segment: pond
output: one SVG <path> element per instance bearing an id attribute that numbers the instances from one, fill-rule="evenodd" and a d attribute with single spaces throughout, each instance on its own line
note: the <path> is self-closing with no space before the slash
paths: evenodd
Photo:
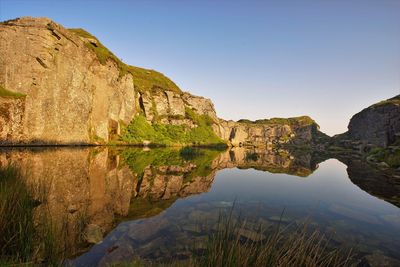
<path id="1" fill-rule="evenodd" d="M 105 266 L 111 263 L 133 260 L 138 258 L 161 262 L 177 259 L 186 259 L 202 251 L 211 230 L 215 228 L 222 213 L 232 211 L 235 215 L 246 219 L 246 229 L 242 234 L 250 240 L 258 224 L 267 227 L 294 225 L 303 222 L 329 236 L 331 246 L 353 250 L 353 257 L 359 260 L 360 265 L 380 266 L 383 262 L 388 266 L 400 265 L 400 179 L 374 169 L 356 157 L 336 158 L 309 152 L 296 153 L 283 150 L 270 150 L 235 148 L 226 150 L 202 149 L 111 147 L 61 147 L 57 148 L 5 148 L 0 151 L 0 163 L 3 167 L 11 163 L 21 169 L 29 185 L 44 184 L 45 190 L 41 191 L 42 201 L 34 207 L 33 220 L 45 213 L 54 226 L 62 254 L 71 266 Z"/>

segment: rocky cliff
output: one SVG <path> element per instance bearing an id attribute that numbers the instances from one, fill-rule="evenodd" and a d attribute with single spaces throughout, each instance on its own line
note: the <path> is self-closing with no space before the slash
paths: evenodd
<path id="1" fill-rule="evenodd" d="M 159 72 L 126 65 L 104 46 L 98 39 L 82 29 L 67 29 L 47 18 L 37 18 L 26 17 L 0 23 L 0 145 L 29 144 L 99 144 L 114 143 L 179 145 L 202 145 L 227 143 L 234 146 L 246 145 L 267 147 L 284 144 L 305 145 L 316 144 L 321 136 L 316 123 L 308 117 L 264 120 L 254 122 L 246 121 L 232 122 L 218 118 L 211 100 L 181 91 L 176 84 Z"/>
<path id="2" fill-rule="evenodd" d="M 131 74 L 120 77 L 118 67 L 111 61 L 107 61 L 104 65 L 100 63 L 95 54 L 90 51 L 79 37 L 61 26 L 45 18 L 23 18 L 5 22 L 0 25 L 0 84 L 7 90 L 24 94 L 24 97 L 7 97 L 8 112 L 1 112 L 1 124 L 0 128 L 1 143 L 40 143 L 71 144 L 89 143 L 97 139 L 102 140 L 109 140 L 109 132 L 118 131 L 119 122 L 129 123 L 135 111 L 135 93 Z"/>
<path id="3" fill-rule="evenodd" d="M 392 145 L 398 144 L 400 139 L 400 95 L 392 98 L 375 104 L 363 110 L 352 117 L 348 126 L 348 130 L 346 133 L 336 136 L 335 139 L 340 145 L 352 148 L 360 151 L 361 152 L 366 152 L 376 147 L 385 148 Z"/>
<path id="4" fill-rule="evenodd" d="M 382 101 L 367 108 L 358 113 L 351 118 L 348 128 L 347 137 L 353 140 L 357 140 L 363 143 L 381 147 L 386 147 L 396 142 L 400 137 L 400 95 L 384 101 Z"/>
<path id="5" fill-rule="evenodd" d="M 218 136 L 219 136 L 233 146 L 244 146 L 265 147 L 269 148 L 286 145 L 307 145 L 314 146 L 323 142 L 328 136 L 320 132 L 318 124 L 308 116 L 301 116 L 303 117 L 287 118 L 276 118 L 254 121 L 244 120 L 240 120 L 237 122 L 231 121 L 219 120 L 218 124 L 214 125 L 214 129 Z"/>

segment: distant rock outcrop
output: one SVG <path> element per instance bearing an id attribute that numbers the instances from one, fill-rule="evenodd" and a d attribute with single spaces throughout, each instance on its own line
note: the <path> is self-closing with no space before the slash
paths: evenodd
<path id="1" fill-rule="evenodd" d="M 308 145 L 313 146 L 323 142 L 323 139 L 329 137 L 319 131 L 319 127 L 317 123 L 307 116 L 301 116 L 303 117 L 289 118 L 288 119 L 276 118 L 265 120 L 252 121 L 246 120 L 241 120 L 237 122 L 220 120 L 218 124 L 213 127 L 218 136 L 225 140 L 232 146 L 246 146 L 263 147 L 271 148 L 275 146 L 286 145 Z"/>

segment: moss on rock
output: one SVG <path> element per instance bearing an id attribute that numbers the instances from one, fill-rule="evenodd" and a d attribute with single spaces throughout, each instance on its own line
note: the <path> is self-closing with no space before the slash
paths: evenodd
<path id="1" fill-rule="evenodd" d="M 69 29 L 69 31 L 75 34 L 84 39 L 86 47 L 93 51 L 96 55 L 101 64 L 105 65 L 108 60 L 114 61 L 117 65 L 120 71 L 120 76 L 130 73 L 133 77 L 135 88 L 138 92 L 143 92 L 151 90 L 160 90 L 164 91 L 167 90 L 177 92 L 181 92 L 180 88 L 171 80 L 161 73 L 154 70 L 146 69 L 138 67 L 128 65 L 124 63 L 107 48 L 94 36 L 83 29 L 79 28 L 75 28 L 73 29 Z"/>

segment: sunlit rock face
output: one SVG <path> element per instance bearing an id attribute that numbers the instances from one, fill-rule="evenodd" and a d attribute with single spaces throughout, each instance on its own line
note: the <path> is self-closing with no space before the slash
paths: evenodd
<path id="1" fill-rule="evenodd" d="M 0 119 L 0 143 L 49 143 L 64 144 L 91 143 L 110 140 L 110 133 L 118 133 L 120 129 L 120 122 L 129 123 L 135 111 L 135 95 L 132 78 L 130 74 L 120 77 L 120 73 L 114 62 L 108 61 L 104 66 L 98 60 L 95 53 L 86 47 L 84 41 L 58 24 L 46 18 L 34 18 L 27 17 L 0 24 L 0 84 L 9 90 L 27 95 L 20 101 L 8 101 L 10 106 L 8 114 L 1 112 Z"/>
<path id="2" fill-rule="evenodd" d="M 273 123 L 267 122 L 263 123 L 226 121 L 220 119 L 217 124 L 213 125 L 213 128 L 219 137 L 226 141 L 233 147 L 242 146 L 265 147 L 268 149 L 286 144 L 295 145 L 307 145 L 314 146 L 322 143 L 321 136 L 326 139 L 325 135 L 319 132 L 318 125 L 309 118 L 310 122 L 305 124 L 293 124 L 286 121 L 285 119 L 278 123 Z M 291 118 L 295 120 L 299 118 Z"/>

